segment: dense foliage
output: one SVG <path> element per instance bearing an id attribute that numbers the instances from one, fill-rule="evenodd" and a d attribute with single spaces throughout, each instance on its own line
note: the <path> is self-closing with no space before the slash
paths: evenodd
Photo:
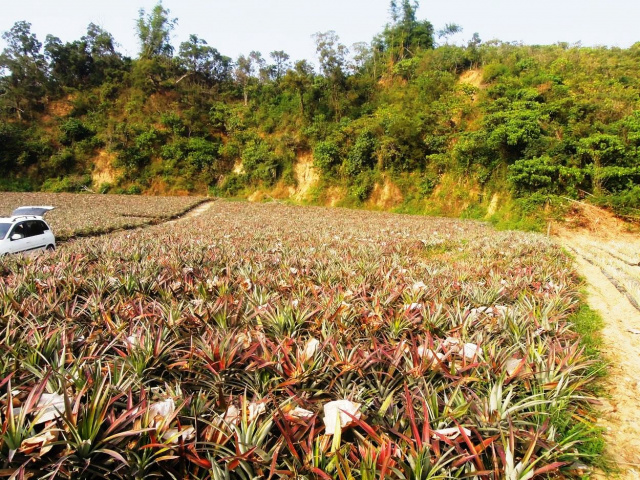
<path id="1" fill-rule="evenodd" d="M 571 314 L 576 311 L 579 285 L 568 257 L 546 237 L 515 232 L 496 232 L 484 223 L 373 212 L 219 201 L 199 216 L 164 225 L 76 241 L 43 256 L 5 258 L 0 267 L 0 454 L 5 474 L 15 478 L 110 479 L 176 478 L 209 479 L 299 478 L 410 479 L 478 478 L 483 479 L 579 478 L 602 447 L 590 413 L 594 367 L 573 330 Z M 351 414 L 330 421 L 329 408 L 336 401 Z M 144 197 L 129 197 L 140 201 L 136 214 L 146 209 Z M 84 208 L 76 209 L 80 222 Z"/>
<path id="2" fill-rule="evenodd" d="M 492 41 L 483 43 L 476 34 L 465 47 L 446 43 L 447 36 L 461 29 L 453 23 L 436 33 L 431 23 L 416 18 L 417 3 L 392 1 L 390 24 L 370 42 L 346 47 L 334 31 L 315 34 L 318 56 L 315 68 L 309 61 L 291 62 L 285 51 L 251 52 L 232 61 L 195 34 L 176 49 L 169 42 L 175 21 L 160 3 L 149 13 L 141 11 L 137 27 L 141 50 L 136 60 L 118 54 L 112 35 L 91 23 L 82 39 L 67 44 L 49 35 L 43 45 L 30 30 L 29 22 L 19 22 L 3 36 L 8 46 L 0 57 L 0 169 L 3 189 L 77 190 L 91 184 L 102 191 L 159 193 L 181 191 L 233 195 L 297 182 L 292 168 L 297 158 L 312 152 L 321 176 L 318 190 L 339 184 L 356 203 L 366 200 L 383 177 L 397 182 L 407 203 L 429 197 L 447 175 L 472 181 L 476 192 L 510 191 L 513 196 L 546 195 L 580 196 L 588 193 L 621 210 L 635 208 L 639 200 L 638 148 L 640 144 L 639 81 L 640 48 L 586 48 L 574 45 L 530 46 Z M 105 155 L 112 171 L 108 177 L 94 175 Z"/>

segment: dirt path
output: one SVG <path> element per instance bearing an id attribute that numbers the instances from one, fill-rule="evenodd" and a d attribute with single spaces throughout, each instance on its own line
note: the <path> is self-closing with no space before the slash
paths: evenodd
<path id="1" fill-rule="evenodd" d="M 190 210 L 185 214 L 178 218 L 165 222 L 164 223 L 168 225 L 171 225 L 184 220 L 196 217 L 201 215 L 212 207 L 213 203 L 212 201 L 207 201 L 202 203 L 196 207 Z"/>
<path id="2" fill-rule="evenodd" d="M 191 207 L 184 212 L 171 219 L 163 218 L 156 218 L 144 223 L 127 227 L 120 227 L 109 230 L 84 234 L 76 234 L 67 239 L 57 241 L 57 245 L 60 246 L 72 243 L 83 238 L 87 238 L 100 237 L 113 234 L 124 231 L 134 231 L 148 228 L 152 226 L 166 224 L 171 225 L 183 220 L 196 217 L 203 214 L 205 212 L 211 207 L 214 200 L 205 200 L 195 206 Z"/>
<path id="3" fill-rule="evenodd" d="M 556 228 L 557 240 L 574 255 L 578 272 L 587 282 L 588 305 L 602 316 L 605 325 L 602 331 L 603 353 L 611 365 L 604 384 L 610 397 L 601 399 L 603 416 L 598 422 L 605 430 L 606 452 L 620 470 L 620 479 L 640 479 L 640 313 L 634 303 L 640 294 L 635 288 L 636 279 L 640 282 L 640 266 L 628 256 L 636 252 L 640 258 L 640 235 L 629 233 L 625 225 L 605 212 L 588 211 L 588 222 L 577 229 Z M 599 479 L 612 478 L 601 473 L 592 476 Z M 637 334 L 629 330 L 637 330 Z"/>

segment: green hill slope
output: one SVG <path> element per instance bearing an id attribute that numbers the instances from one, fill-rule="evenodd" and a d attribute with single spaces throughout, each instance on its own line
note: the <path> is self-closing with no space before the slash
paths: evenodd
<path id="1" fill-rule="evenodd" d="M 628 49 L 579 47 L 567 45 L 529 46 L 492 41 L 483 44 L 476 34 L 466 47 L 435 44 L 432 24 L 417 19 L 409 2 L 402 2 L 403 11 L 373 41 L 352 46 L 350 55 L 333 32 L 316 35 L 317 69 L 305 60 L 291 64 L 285 52 L 271 52 L 268 59 L 257 51 L 232 61 L 194 35 L 174 53 L 168 41 L 172 24 L 160 4 L 146 17 L 141 15 L 138 31 L 143 48 L 138 59 L 125 58 L 116 51 L 112 36 L 93 24 L 79 41 L 64 44 L 50 35 L 42 45 L 24 21 L 4 34 L 9 46 L 0 57 L 0 188 L 7 190 L 78 191 L 84 189 L 103 192 L 164 194 L 207 193 L 228 196 L 288 198 L 302 202 L 478 217 L 519 218 L 553 204 L 560 197 L 588 197 L 621 213 L 633 215 L 640 201 L 639 147 L 640 143 L 640 43 Z"/>

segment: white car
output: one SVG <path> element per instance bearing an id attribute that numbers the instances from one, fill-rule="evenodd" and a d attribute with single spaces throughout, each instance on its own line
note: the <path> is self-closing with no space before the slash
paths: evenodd
<path id="1" fill-rule="evenodd" d="M 47 212 L 55 208 L 51 206 L 25 206 L 14 210 L 11 217 L 7 218 L 0 218 L 0 256 L 11 253 L 27 252 L 39 250 L 54 250 L 56 246 L 54 234 L 48 224 L 44 221 L 43 216 Z"/>

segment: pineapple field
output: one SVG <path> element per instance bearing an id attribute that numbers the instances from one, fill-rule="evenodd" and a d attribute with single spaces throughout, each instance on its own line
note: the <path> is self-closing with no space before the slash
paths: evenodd
<path id="1" fill-rule="evenodd" d="M 481 222 L 349 210 L 216 200 L 196 216 L 91 238 L 72 238 L 87 226 L 86 205 L 70 199 L 50 216 L 52 228 L 70 238 L 53 253 L 3 258 L 0 264 L 0 398 L 2 475 L 17 478 L 106 478 L 245 479 L 262 478 L 419 479 L 476 478 L 481 479 L 580 478 L 602 450 L 592 406 L 596 401 L 594 382 L 602 365 L 586 350 L 573 322 L 580 311 L 580 282 L 566 253 L 543 235 L 497 231 Z M 116 196 L 105 221 L 119 228 L 124 214 L 134 215 L 142 224 L 179 215 L 205 199 L 158 199 Z M 27 198 L 2 196 L 8 211 Z"/>
<path id="2" fill-rule="evenodd" d="M 206 197 L 187 196 L 161 197 L 122 195 L 114 195 L 59 193 L 48 193 L 0 192 L 0 216 L 9 216 L 15 207 L 21 205 L 51 205 L 57 208 L 47 215 L 47 219 L 54 231 L 58 240 L 108 233 L 114 231 L 139 227 L 153 224 L 179 217 L 205 201 Z"/>

